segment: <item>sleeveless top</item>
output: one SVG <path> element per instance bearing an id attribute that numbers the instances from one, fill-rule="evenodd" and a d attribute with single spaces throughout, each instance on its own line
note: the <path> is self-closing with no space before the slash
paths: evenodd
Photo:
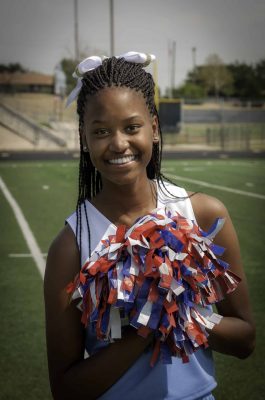
<path id="1" fill-rule="evenodd" d="M 117 382 L 106 392 L 100 398 L 100 400 L 116 400 L 122 398 L 129 400 L 141 399 L 148 400 L 192 400 L 199 399 L 210 393 L 217 386 L 214 376 L 214 366 L 211 349 L 201 349 L 197 351 L 189 357 L 189 362 L 184 364 L 180 358 L 174 357 L 171 358 L 172 364 L 163 364 L 158 360 L 153 368 L 149 365 L 153 350 L 149 347 Z M 157 185 L 157 207 L 163 207 L 163 205 L 170 203 L 174 204 L 175 211 L 187 218 L 195 221 L 195 217 L 190 199 L 187 196 L 186 190 L 168 183 L 164 183 L 166 187 L 172 195 L 176 196 L 176 199 L 169 198 Z M 114 225 L 89 202 L 86 200 L 86 207 L 91 235 L 91 253 L 94 250 L 106 231 Z M 90 325 L 86 330 L 86 350 L 91 356 L 100 348 L 107 346 L 108 342 L 97 340 L 94 327 Z M 81 210 L 82 226 L 82 266 L 88 257 L 88 235 L 84 207 L 83 205 Z M 70 225 L 75 235 L 76 229 L 76 216 L 75 211 L 66 221 Z M 113 366 L 115 366 L 115 360 L 113 360 Z"/>

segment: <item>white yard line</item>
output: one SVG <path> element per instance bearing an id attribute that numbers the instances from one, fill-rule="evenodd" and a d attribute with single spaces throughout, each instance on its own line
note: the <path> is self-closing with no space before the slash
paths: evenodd
<path id="1" fill-rule="evenodd" d="M 235 189 L 228 187 L 220 185 L 212 184 L 204 181 L 196 180 L 188 178 L 167 173 L 166 175 L 170 178 L 179 181 L 183 181 L 192 183 L 201 186 L 213 188 L 218 190 L 230 192 L 236 194 L 257 198 L 264 200 L 265 200 L 265 195 L 264 195 L 257 193 L 246 191 Z"/>
<path id="2" fill-rule="evenodd" d="M 10 253 L 8 256 L 11 258 L 31 258 L 33 257 L 31 253 Z M 43 258 L 44 257 L 47 257 L 47 253 L 42 253 Z"/>
<path id="3" fill-rule="evenodd" d="M 30 228 L 27 221 L 24 216 L 21 209 L 16 201 L 8 189 L 1 177 L 0 178 L 0 187 L 5 197 L 12 209 L 14 213 L 16 219 L 19 225 L 28 247 L 31 254 L 41 275 L 42 279 L 44 277 L 45 265 L 45 261 L 33 233 Z"/>

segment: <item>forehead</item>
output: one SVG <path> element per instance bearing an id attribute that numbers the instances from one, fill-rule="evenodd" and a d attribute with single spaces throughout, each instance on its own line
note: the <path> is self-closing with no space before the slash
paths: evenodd
<path id="1" fill-rule="evenodd" d="M 92 95 L 87 97 L 86 101 L 85 112 L 85 116 L 86 120 L 90 118 L 95 118 L 95 116 L 109 117 L 116 116 L 127 118 L 130 114 L 134 114 L 136 113 L 141 115 L 144 117 L 149 116 L 150 118 L 150 113 L 144 97 L 141 91 L 137 91 L 133 89 L 125 87 L 118 87 L 114 86 L 101 89 L 96 93 Z"/>

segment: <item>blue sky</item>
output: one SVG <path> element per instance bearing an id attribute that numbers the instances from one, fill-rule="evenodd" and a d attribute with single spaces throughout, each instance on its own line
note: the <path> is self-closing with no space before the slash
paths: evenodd
<path id="1" fill-rule="evenodd" d="M 168 54 L 168 44 L 176 40 L 176 59 L 175 78 L 177 84 L 184 80 L 187 72 L 192 66 L 192 57 L 191 48 L 195 46 L 197 50 L 197 64 L 203 63 L 206 57 L 212 53 L 218 53 L 224 62 L 243 61 L 253 63 L 265 57 L 265 0 L 125 0 L 114 0 L 115 26 L 115 55 L 131 50 L 147 52 L 155 54 L 158 60 L 158 82 L 163 90 L 170 84 L 170 60 Z M 52 74 L 55 66 L 62 57 L 74 56 L 74 23 L 73 0 L 1 0 L 0 25 L 0 63 L 18 62 L 30 69 Z M 78 0 L 79 10 L 79 40 L 81 50 L 88 56 L 96 51 L 108 55 L 110 50 L 109 0 Z"/>

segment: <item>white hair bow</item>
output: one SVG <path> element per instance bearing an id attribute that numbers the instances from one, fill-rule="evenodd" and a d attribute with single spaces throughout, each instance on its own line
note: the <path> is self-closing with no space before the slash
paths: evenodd
<path id="1" fill-rule="evenodd" d="M 66 107 L 68 107 L 77 97 L 82 87 L 82 79 L 84 74 L 89 71 L 93 70 L 102 65 L 102 61 L 109 57 L 103 56 L 92 56 L 85 59 L 78 64 L 72 76 L 78 80 L 76 86 L 69 95 L 67 100 Z M 153 61 L 157 58 L 153 55 L 131 51 L 118 56 L 114 56 L 118 59 L 123 58 L 128 62 L 137 63 L 143 64 L 143 66 L 147 66 Z"/>

